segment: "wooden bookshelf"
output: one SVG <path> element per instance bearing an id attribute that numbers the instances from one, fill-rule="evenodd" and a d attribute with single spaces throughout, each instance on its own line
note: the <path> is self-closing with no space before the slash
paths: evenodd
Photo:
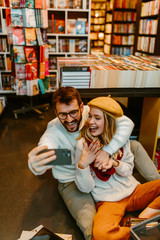
<path id="1" fill-rule="evenodd" d="M 141 120 L 141 127 L 139 136 L 139 140 L 142 144 L 148 153 L 153 162 L 156 164 L 155 154 L 157 149 L 158 139 L 160 139 L 160 98 L 153 97 L 151 98 L 145 98 L 143 104 L 143 108 Z"/>
<path id="2" fill-rule="evenodd" d="M 91 53 L 94 52 L 103 52 L 104 44 L 104 32 L 105 26 L 106 8 L 106 0 L 92 0 L 91 5 L 91 20 L 90 31 L 91 49 Z"/>
<path id="3" fill-rule="evenodd" d="M 90 37 L 89 39 L 90 33 L 90 0 L 82 0 L 78 2 L 78 6 L 76 0 L 74 1 L 68 1 L 68 6 L 66 1 L 54 1 L 50 1 L 48 11 L 48 25 L 47 34 L 49 46 L 49 70 L 50 74 L 55 76 L 58 80 L 57 61 L 57 57 L 62 57 L 79 56 L 77 55 L 84 56 L 90 54 Z"/>
<path id="4" fill-rule="evenodd" d="M 105 27 L 104 48 L 104 53 L 107 54 L 128 55 L 129 55 L 133 54 L 135 37 L 136 19 L 137 4 L 137 0 L 132 1 L 128 1 L 108 0 L 106 4 L 106 22 Z"/>
<path id="5" fill-rule="evenodd" d="M 155 55 L 159 56 L 160 54 L 160 43 L 159 45 L 160 39 L 160 4 L 158 0 L 154 1 L 146 0 L 140 0 L 139 2 L 138 0 L 137 16 L 137 20 L 138 24 L 136 29 L 136 33 L 135 35 L 136 37 L 134 53 L 136 55 Z"/>

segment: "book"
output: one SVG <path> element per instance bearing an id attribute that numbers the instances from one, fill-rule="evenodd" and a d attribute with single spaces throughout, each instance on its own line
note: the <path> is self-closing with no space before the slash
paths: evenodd
<path id="1" fill-rule="evenodd" d="M 42 24 L 42 28 L 48 28 L 48 11 L 43 9 L 41 11 Z"/>
<path id="2" fill-rule="evenodd" d="M 25 64 L 15 64 L 15 75 L 16 79 L 25 79 L 26 75 Z"/>
<path id="3" fill-rule="evenodd" d="M 42 34 L 40 28 L 36 28 L 36 34 L 38 45 L 40 46 L 44 44 L 42 37 Z"/>
<path id="4" fill-rule="evenodd" d="M 61 34 L 65 33 L 65 20 L 61 19 L 56 19 L 55 22 L 55 33 L 57 33 Z"/>
<path id="5" fill-rule="evenodd" d="M 85 24 L 86 26 L 85 21 L 76 21 L 76 34 L 85 34 L 86 33 L 85 26 Z"/>
<path id="6" fill-rule="evenodd" d="M 39 78 L 41 79 L 44 79 L 45 77 L 45 62 L 40 62 Z"/>
<path id="7" fill-rule="evenodd" d="M 24 48 L 23 46 L 13 46 L 13 50 L 14 58 L 15 63 L 25 63 L 26 61 L 25 57 Z"/>
<path id="8" fill-rule="evenodd" d="M 13 39 L 13 45 L 25 45 L 25 41 L 24 37 L 23 28 L 14 28 L 12 29 Z"/>
<path id="9" fill-rule="evenodd" d="M 48 43 L 49 47 L 48 45 L 49 49 L 48 48 L 49 52 L 49 53 L 56 52 L 56 39 L 48 39 Z"/>
<path id="10" fill-rule="evenodd" d="M 20 4 L 21 1 L 19 0 L 10 0 L 10 7 L 13 8 L 20 8 L 21 7 Z"/>
<path id="11" fill-rule="evenodd" d="M 47 30 L 45 29 L 41 29 L 42 39 L 44 44 L 48 44 Z"/>
<path id="12" fill-rule="evenodd" d="M 33 80 L 38 78 L 38 64 L 34 62 L 35 63 L 26 63 L 26 67 L 25 65 L 26 69 L 26 80 Z"/>
<path id="13" fill-rule="evenodd" d="M 57 7 L 62 9 L 66 8 L 66 0 L 57 0 Z"/>
<path id="14" fill-rule="evenodd" d="M 35 0 L 35 8 L 40 9 L 42 9 L 42 0 Z"/>
<path id="15" fill-rule="evenodd" d="M 24 25 L 26 27 L 35 28 L 36 26 L 35 10 L 36 9 L 27 8 L 23 8 L 22 13 L 23 11 L 23 15 Z"/>
<path id="16" fill-rule="evenodd" d="M 35 8 L 35 1 L 33 0 L 25 0 L 25 7 L 28 8 Z"/>
<path id="17" fill-rule="evenodd" d="M 24 26 L 23 19 L 23 13 L 22 9 L 15 9 L 11 8 L 11 25 L 15 27 L 23 27 Z"/>
<path id="18" fill-rule="evenodd" d="M 27 89 L 26 80 L 22 79 L 16 79 L 16 95 L 27 95 Z"/>
<path id="19" fill-rule="evenodd" d="M 33 47 L 24 47 L 26 59 L 27 62 L 37 62 L 37 58 L 35 48 Z"/>
<path id="20" fill-rule="evenodd" d="M 38 79 L 34 79 L 36 80 L 27 81 L 29 80 L 26 81 L 27 89 L 27 95 L 29 96 L 33 96 L 39 94 Z"/>
<path id="21" fill-rule="evenodd" d="M 49 68 L 50 70 L 54 70 L 57 69 L 57 57 L 51 56 L 49 58 Z"/>
<path id="22" fill-rule="evenodd" d="M 67 33 L 70 34 L 76 34 L 76 19 L 68 19 L 67 22 Z"/>
<path id="23" fill-rule="evenodd" d="M 35 28 L 25 28 L 25 36 L 26 46 L 33 46 L 37 45 L 36 32 Z"/>
<path id="24" fill-rule="evenodd" d="M 38 79 L 39 88 L 40 88 L 42 94 L 45 94 L 45 90 L 44 85 L 42 79 Z"/>
<path id="25" fill-rule="evenodd" d="M 73 0 L 73 8 L 76 9 L 81 9 L 82 7 L 82 0 Z"/>

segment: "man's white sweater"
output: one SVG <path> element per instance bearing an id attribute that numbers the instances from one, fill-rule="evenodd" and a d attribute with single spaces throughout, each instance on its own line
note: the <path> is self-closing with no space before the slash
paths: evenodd
<path id="1" fill-rule="evenodd" d="M 53 176 L 61 182 L 68 182 L 75 181 L 75 176 L 76 172 L 75 167 L 75 153 L 77 142 L 77 138 L 79 135 L 79 131 L 83 126 L 88 117 L 89 108 L 88 106 L 84 106 L 84 108 L 80 125 L 79 130 L 75 132 L 68 132 L 61 123 L 58 118 L 56 118 L 49 122 L 46 130 L 42 136 L 39 142 L 39 145 L 47 145 L 48 149 L 61 148 L 66 148 L 71 150 L 72 158 L 72 165 L 67 165 L 59 166 L 57 165 L 52 168 L 52 172 Z M 108 152 L 109 154 L 113 154 L 115 152 L 122 146 L 123 146 L 126 141 L 129 137 L 133 129 L 134 124 L 133 123 L 130 119 L 125 116 L 121 116 L 123 117 L 117 119 L 116 122 L 117 126 L 117 130 L 116 133 L 108 146 L 104 146 L 104 150 Z M 32 172 L 36 175 L 40 175 L 44 173 L 45 172 L 38 173 L 33 170 L 30 163 L 29 162 L 29 167 Z"/>

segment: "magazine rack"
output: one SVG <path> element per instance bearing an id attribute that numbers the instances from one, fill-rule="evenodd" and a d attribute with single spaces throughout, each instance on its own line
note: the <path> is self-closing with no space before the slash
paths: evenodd
<path id="1" fill-rule="evenodd" d="M 38 105 L 34 106 L 33 103 L 33 98 L 31 95 L 29 98 L 29 105 L 28 103 L 24 103 L 24 106 L 22 108 L 14 110 L 13 111 L 15 119 L 18 119 L 18 114 L 25 114 L 27 112 L 34 112 L 38 114 L 38 118 L 42 120 L 43 118 L 44 120 L 44 116 L 42 111 L 39 110 L 47 111 L 49 107 L 49 104 L 48 103 L 40 105 Z"/>

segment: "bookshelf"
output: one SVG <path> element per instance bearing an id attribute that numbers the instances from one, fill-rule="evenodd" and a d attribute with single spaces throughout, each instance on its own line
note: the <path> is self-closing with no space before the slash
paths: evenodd
<path id="1" fill-rule="evenodd" d="M 47 33 L 49 48 L 49 71 L 50 75 L 58 79 L 57 62 L 57 58 L 59 57 L 82 56 L 90 54 L 90 0 L 72 1 L 65 2 L 67 1 L 56 1 L 50 1 L 48 11 L 48 26 Z"/>
<path id="2" fill-rule="evenodd" d="M 141 127 L 140 131 L 139 140 L 142 144 L 148 153 L 150 157 L 155 164 L 158 168 L 158 169 L 160 173 L 160 162 L 158 164 L 158 160 L 160 161 L 160 160 L 157 155 L 157 159 L 156 157 L 156 151 L 158 156 L 158 151 L 160 154 L 160 149 L 158 149 L 158 145 L 160 140 L 160 98 L 153 97 L 151 98 L 145 98 L 143 104 L 143 108 L 141 120 Z"/>
<path id="3" fill-rule="evenodd" d="M 91 49 L 91 53 L 94 52 L 103 52 L 104 44 L 104 31 L 105 27 L 106 9 L 106 0 L 92 0 L 91 5 L 91 20 L 90 31 Z"/>
<path id="4" fill-rule="evenodd" d="M 114 0 L 110 0 L 106 2 L 106 22 L 105 27 L 104 48 L 104 53 L 107 54 L 128 55 L 129 55 L 133 54 L 135 37 L 136 22 L 137 0 L 131 1 L 121 0 L 123 1 Z"/>
<path id="5" fill-rule="evenodd" d="M 9 46 L 7 40 L 7 32 L 5 14 L 5 10 L 9 8 L 3 5 L 4 6 L 0 6 L 0 92 L 7 93 L 12 92 L 11 89 L 10 84 L 11 86 L 11 64 L 10 57 Z"/>
<path id="6" fill-rule="evenodd" d="M 160 38 L 160 4 L 159 0 L 150 1 L 148 0 L 142 0 L 138 2 L 137 19 L 138 23 L 139 23 L 136 30 L 135 53 L 137 55 L 146 55 L 144 54 L 151 55 L 160 55 L 160 44 L 159 46 Z"/>

